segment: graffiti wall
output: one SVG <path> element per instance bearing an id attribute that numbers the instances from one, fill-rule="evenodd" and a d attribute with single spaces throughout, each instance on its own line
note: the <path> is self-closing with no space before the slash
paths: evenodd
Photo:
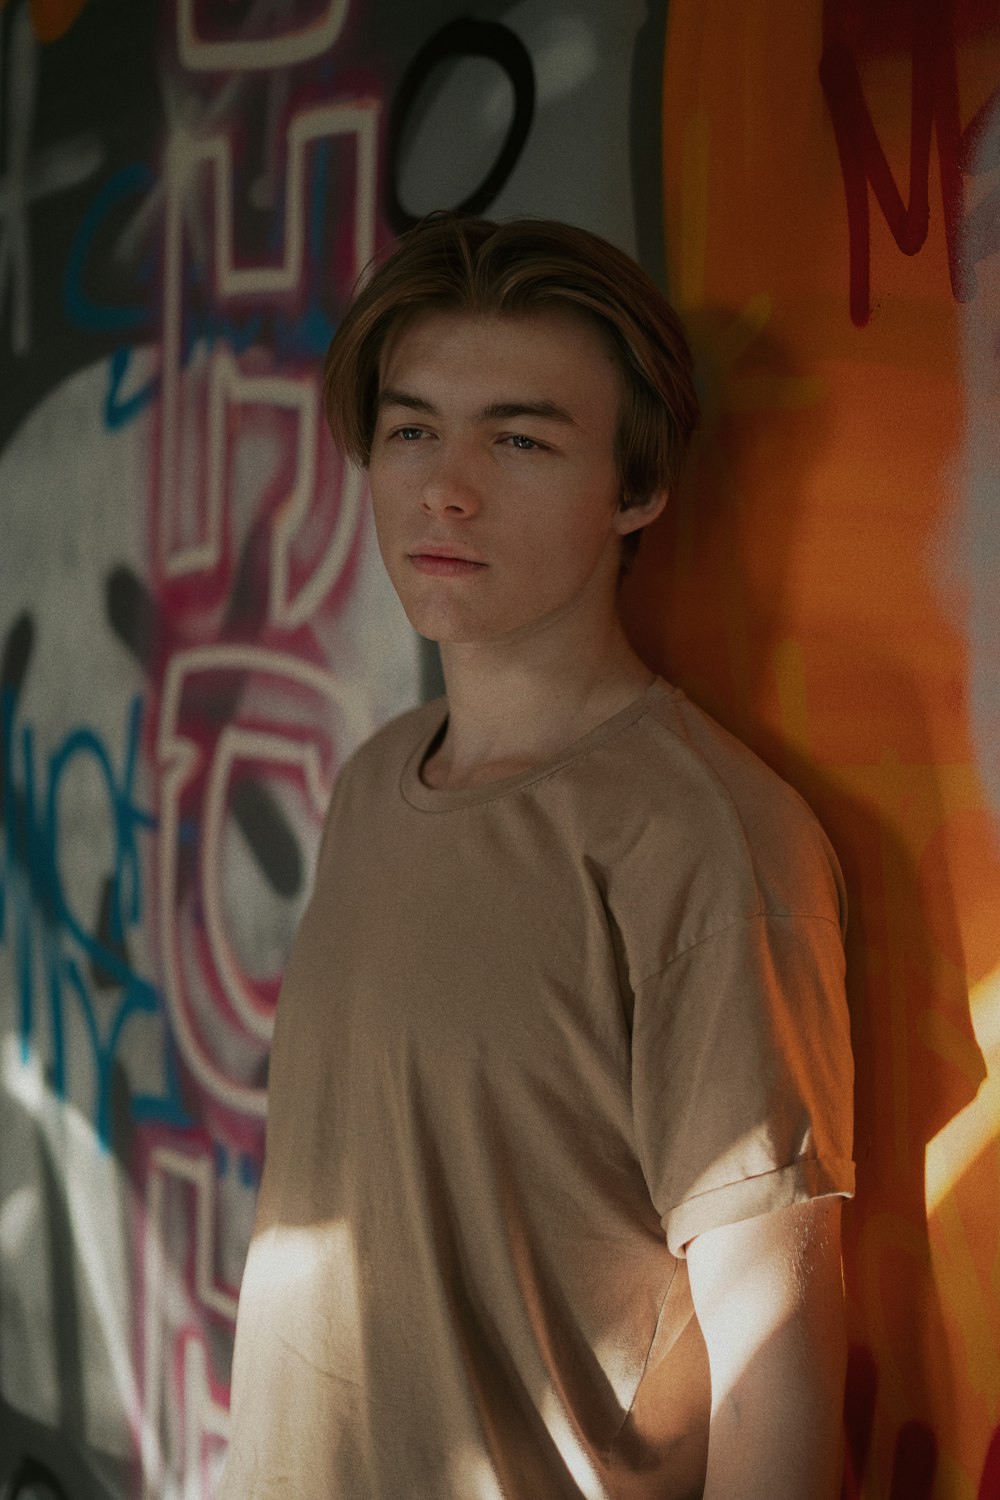
<path id="1" fill-rule="evenodd" d="M 332 453 L 319 416 L 319 362 L 351 288 L 373 251 L 423 211 L 459 204 L 492 214 L 543 213 L 595 228 L 640 257 L 682 309 L 696 347 L 706 418 L 683 490 L 644 542 L 623 603 L 639 648 L 806 792 L 841 851 L 852 899 L 851 994 L 858 1066 L 859 1197 L 845 1217 L 850 1333 L 845 1498 L 982 1500 L 1000 1495 L 1000 942 L 1000 704 L 997 345 L 1000 322 L 1000 21 L 986 0 L 821 0 L 734 8 L 723 0 L 453 0 L 5 0 L 0 28 L 0 1496 L 210 1498 L 225 1448 L 232 1326 L 262 1157 L 268 1042 L 280 974 L 308 888 L 325 801 L 342 760 L 380 723 L 440 687 L 434 654 L 413 636 L 380 570 L 363 480 Z"/>
<path id="2" fill-rule="evenodd" d="M 858 1198 L 844 1216 L 850 1342 L 845 1498 L 983 1500 L 1000 1494 L 1000 1151 L 1000 901 L 998 496 L 1000 268 L 1000 20 L 995 6 L 915 0 L 875 6 L 828 0 L 820 5 L 672 5 L 663 84 L 664 194 L 668 279 L 694 338 L 708 403 L 697 456 L 668 523 L 644 541 L 628 606 L 636 637 L 650 655 L 802 790 L 825 822 L 845 867 L 851 903 L 849 974 L 857 1073 Z"/>
<path id="3" fill-rule="evenodd" d="M 653 63 L 649 96 L 656 100 L 665 20 L 639 5 L 525 3 L 517 8 L 324 0 L 7 1 L 0 13 L 0 673 L 2 688 L 0 954 L 0 1487 L 5 1496 L 209 1496 L 225 1448 L 232 1327 L 262 1157 L 268 1043 L 279 978 L 309 883 L 323 810 L 339 763 L 380 723 L 438 685 L 380 570 L 361 477 L 340 465 L 319 418 L 319 362 L 351 288 L 376 247 L 424 210 L 461 203 L 501 213 L 542 210 L 591 223 L 637 248 L 629 103 L 640 50 Z M 663 232 L 655 192 L 638 215 L 655 251 Z"/>

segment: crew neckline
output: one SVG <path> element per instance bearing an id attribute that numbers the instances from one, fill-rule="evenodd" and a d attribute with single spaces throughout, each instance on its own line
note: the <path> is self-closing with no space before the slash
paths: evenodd
<path id="1" fill-rule="evenodd" d="M 447 700 L 444 696 L 426 704 L 427 716 L 437 710 L 431 718 L 432 729 L 424 728 L 403 766 L 400 777 L 400 791 L 405 801 L 417 810 L 427 812 L 446 811 L 473 806 L 495 800 L 547 777 L 623 730 L 642 717 L 655 699 L 674 696 L 678 692 L 658 674 L 637 698 L 547 759 L 532 768 L 476 787 L 460 788 L 431 788 L 422 781 L 420 772 L 433 747 L 445 730 L 448 718 Z"/>

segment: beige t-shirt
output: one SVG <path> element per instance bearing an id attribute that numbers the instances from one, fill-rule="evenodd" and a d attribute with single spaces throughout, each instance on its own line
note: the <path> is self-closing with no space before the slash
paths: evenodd
<path id="1" fill-rule="evenodd" d="M 851 1193 L 852 1067 L 843 983 L 843 891 L 835 855 L 800 797 L 682 695 L 658 678 L 638 700 L 540 767 L 472 790 L 430 790 L 419 768 L 440 741 L 448 705 L 439 699 L 390 722 L 347 763 L 336 782 L 311 903 L 297 937 L 279 1004 L 271 1065 L 267 1149 L 257 1220 L 242 1286 L 234 1362 L 232 1440 L 222 1500 L 639 1500 L 691 1500 L 703 1487 L 709 1412 L 708 1366 L 688 1287 L 684 1246 L 696 1233 L 817 1195 Z"/>

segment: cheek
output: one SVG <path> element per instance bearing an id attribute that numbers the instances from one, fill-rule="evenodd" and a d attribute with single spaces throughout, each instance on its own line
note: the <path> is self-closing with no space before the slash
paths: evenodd
<path id="1" fill-rule="evenodd" d="M 543 535 L 521 536 L 515 545 L 505 550 L 514 568 L 515 592 L 543 608 L 560 604 L 585 585 L 598 565 L 602 554 L 602 539 L 580 524 L 580 517 L 571 517 L 546 528 Z"/>
<path id="2" fill-rule="evenodd" d="M 386 504 L 384 497 L 380 495 L 378 499 L 372 494 L 372 516 L 377 543 L 387 568 L 391 569 L 393 556 L 397 550 L 396 541 L 399 531 L 399 526 L 391 506 Z"/>
<path id="3" fill-rule="evenodd" d="M 545 540 L 553 565 L 561 565 L 564 571 L 587 570 L 608 544 L 613 530 L 614 505 L 612 499 L 604 494 L 603 490 L 589 492 L 582 487 L 572 493 L 558 498 L 560 502 L 550 506 L 546 517 Z"/>
<path id="4" fill-rule="evenodd" d="M 398 508 L 394 502 L 396 490 L 384 464 L 377 465 L 373 462 L 368 469 L 368 486 L 373 513 L 377 527 L 387 523 Z"/>

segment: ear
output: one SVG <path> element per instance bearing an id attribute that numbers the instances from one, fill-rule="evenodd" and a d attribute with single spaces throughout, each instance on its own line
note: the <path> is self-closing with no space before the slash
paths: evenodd
<path id="1" fill-rule="evenodd" d="M 614 529 L 621 537 L 651 523 L 663 510 L 668 500 L 668 489 L 662 488 L 654 491 L 646 500 L 615 511 L 613 518 Z"/>

